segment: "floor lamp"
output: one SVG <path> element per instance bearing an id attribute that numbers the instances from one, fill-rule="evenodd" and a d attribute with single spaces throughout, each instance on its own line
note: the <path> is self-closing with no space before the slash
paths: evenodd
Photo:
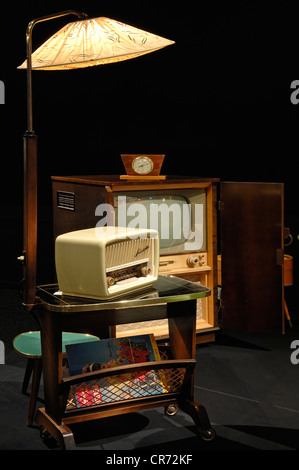
<path id="1" fill-rule="evenodd" d="M 175 42 L 156 35 L 119 22 L 108 18 L 102 17 L 89 19 L 86 14 L 73 10 L 68 10 L 62 12 L 35 19 L 28 24 L 26 35 L 27 60 L 18 69 L 27 69 L 27 130 L 24 136 L 24 236 L 23 254 L 18 258 L 22 260 L 24 268 L 23 304 L 27 310 L 31 310 L 35 302 L 36 296 L 37 245 L 37 138 L 33 129 L 32 100 L 32 70 L 58 70 L 73 69 L 117 62 L 137 57 L 158 50 Z M 67 15 L 74 15 L 78 17 L 77 21 L 67 24 L 44 43 L 32 54 L 32 30 L 37 23 L 61 17 Z"/>

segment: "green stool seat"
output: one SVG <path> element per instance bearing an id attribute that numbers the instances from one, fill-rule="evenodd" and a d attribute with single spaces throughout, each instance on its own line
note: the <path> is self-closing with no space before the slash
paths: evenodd
<path id="1" fill-rule="evenodd" d="M 32 374 L 32 380 L 27 425 L 32 426 L 40 382 L 42 370 L 42 361 L 41 340 L 39 331 L 32 331 L 28 332 L 22 333 L 15 337 L 13 341 L 13 346 L 16 351 L 23 356 L 28 358 L 22 388 L 22 393 L 26 393 L 29 382 Z M 89 334 L 64 332 L 62 334 L 62 352 L 65 353 L 65 346 L 69 344 L 96 341 L 100 339 L 97 337 Z"/>
<path id="2" fill-rule="evenodd" d="M 13 343 L 14 349 L 20 354 L 29 358 L 42 358 L 40 331 L 31 331 L 20 334 L 14 338 Z M 89 342 L 98 340 L 99 338 L 93 335 L 76 333 L 62 332 L 62 352 L 65 353 L 65 345 L 76 343 Z"/>

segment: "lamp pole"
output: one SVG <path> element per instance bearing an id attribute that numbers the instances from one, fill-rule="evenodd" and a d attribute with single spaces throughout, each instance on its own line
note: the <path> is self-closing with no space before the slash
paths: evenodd
<path id="1" fill-rule="evenodd" d="M 28 24 L 26 33 L 27 71 L 27 129 L 23 138 L 24 164 L 24 199 L 23 222 L 23 254 L 20 258 L 23 262 L 23 304 L 29 311 L 34 306 L 36 295 L 37 248 L 37 137 L 34 132 L 33 127 L 32 100 L 32 31 L 35 24 L 45 21 L 68 15 L 75 15 L 81 19 L 87 19 L 87 14 L 74 10 L 69 10 L 38 18 L 33 20 Z"/>

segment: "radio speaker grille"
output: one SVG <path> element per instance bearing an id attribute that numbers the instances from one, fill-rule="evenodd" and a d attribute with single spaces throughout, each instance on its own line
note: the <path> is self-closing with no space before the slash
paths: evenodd
<path id="1" fill-rule="evenodd" d="M 123 241 L 119 241 L 106 245 L 106 271 L 127 266 L 131 266 L 145 262 L 151 259 L 152 249 L 152 238 L 139 238 L 135 239 L 128 239 Z"/>

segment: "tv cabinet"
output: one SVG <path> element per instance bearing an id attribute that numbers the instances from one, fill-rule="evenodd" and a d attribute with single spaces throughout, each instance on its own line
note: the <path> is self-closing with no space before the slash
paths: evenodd
<path id="1" fill-rule="evenodd" d="M 217 190 L 218 178 L 208 178 L 169 176 L 162 180 L 142 180 L 138 181 L 126 180 L 116 175 L 84 175 L 82 176 L 52 176 L 54 229 L 54 237 L 67 232 L 96 226 L 98 219 L 95 214 L 95 208 L 102 203 L 114 205 L 114 193 L 133 191 L 148 191 L 198 188 L 206 190 L 206 251 L 196 253 L 181 253 L 169 255 L 161 255 L 160 260 L 159 275 L 177 276 L 210 288 L 211 296 L 197 300 L 196 333 L 198 343 L 211 341 L 215 340 L 215 333 L 218 329 L 217 306 Z M 126 336 L 151 332 L 159 339 L 164 339 L 169 336 L 169 332 L 167 319 L 156 320 L 122 325 L 116 325 L 112 333 L 117 336 Z"/>

